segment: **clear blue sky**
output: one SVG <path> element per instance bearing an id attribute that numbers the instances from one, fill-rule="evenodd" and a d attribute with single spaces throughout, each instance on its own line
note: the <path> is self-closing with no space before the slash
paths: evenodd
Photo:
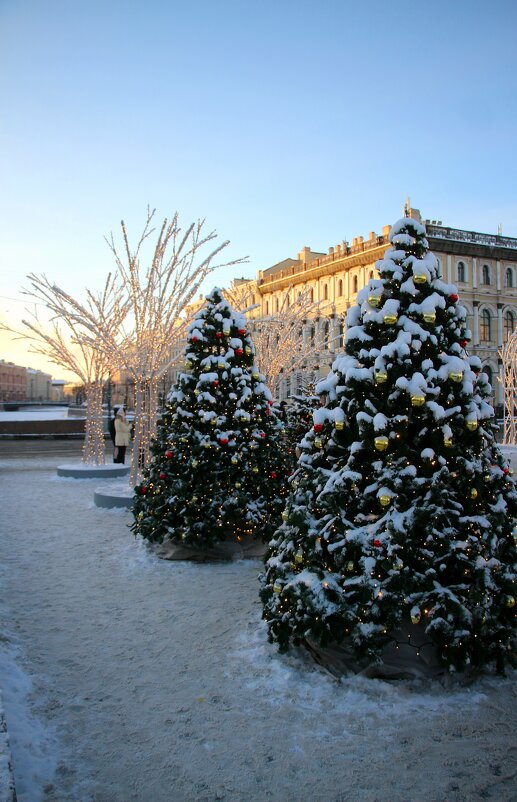
<path id="1" fill-rule="evenodd" d="M 134 237 L 140 231 L 148 203 L 163 217 L 178 209 L 185 223 L 202 216 L 221 238 L 231 240 L 227 258 L 249 255 L 251 261 L 236 272 L 250 276 L 308 245 L 317 251 L 397 220 L 407 194 L 424 215 L 450 225 L 495 233 L 500 223 L 506 235 L 517 237 L 517 4 L 512 0 L 438 0 L 434 3 L 264 0 L 260 2 L 201 0 L 195 3 L 158 0 L 0 0 L 0 295 L 18 298 L 28 272 L 44 273 L 78 296 L 85 285 L 96 290 L 113 263 L 103 238 L 124 218 Z M 0 315 L 13 314 L 22 305 L 0 298 Z M 227 284 L 232 274 L 220 272 L 210 284 Z M 9 346 L 0 340 L 0 358 L 14 358 Z M 29 357 L 22 364 L 37 363 Z"/>

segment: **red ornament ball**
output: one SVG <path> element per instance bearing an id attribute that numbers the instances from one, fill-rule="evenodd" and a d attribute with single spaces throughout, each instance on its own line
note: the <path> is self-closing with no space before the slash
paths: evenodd
<path id="1" fill-rule="evenodd" d="M 246 329 L 244 328 L 239 328 L 238 331 L 239 335 L 245 335 L 246 333 Z"/>
<path id="2" fill-rule="evenodd" d="M 217 339 L 221 339 L 223 335 L 222 336 L 222 332 L 216 332 L 215 336 Z"/>
<path id="3" fill-rule="evenodd" d="M 228 444 L 228 438 L 220 438 L 220 442 L 223 446 L 224 445 Z"/>
<path id="4" fill-rule="evenodd" d="M 263 432 L 260 433 L 260 438 L 262 439 L 266 438 L 266 434 Z"/>
<path id="5" fill-rule="evenodd" d="M 322 424 L 314 424 L 313 428 L 314 432 L 319 433 L 323 431 L 324 427 L 324 425 Z"/>
<path id="6" fill-rule="evenodd" d="M 451 294 L 449 297 L 451 302 L 454 303 L 455 303 L 459 300 L 459 296 L 456 294 Z"/>
<path id="7" fill-rule="evenodd" d="M 270 478 L 275 479 L 277 478 L 277 473 L 273 471 L 273 472 L 270 473 Z"/>
<path id="8" fill-rule="evenodd" d="M 212 386 L 217 387 L 219 383 L 219 381 L 218 380 L 214 380 L 212 383 Z"/>
<path id="9" fill-rule="evenodd" d="M 504 468 L 503 470 L 503 474 L 507 475 L 509 474 L 509 470 L 508 468 Z"/>
<path id="10" fill-rule="evenodd" d="M 243 353 L 243 349 L 241 348 L 236 348 L 235 351 L 235 355 L 237 356 L 241 356 Z"/>
<path id="11" fill-rule="evenodd" d="M 192 342 L 197 342 L 199 338 L 197 336 L 193 336 L 191 339 Z"/>
<path id="12" fill-rule="evenodd" d="M 461 340 L 460 341 L 460 345 L 463 349 L 464 348 L 467 346 L 468 341 L 465 339 Z"/>
<path id="13" fill-rule="evenodd" d="M 375 539 L 373 542 L 373 545 L 376 547 L 380 547 L 382 545 L 380 540 L 379 539 Z"/>
<path id="14" fill-rule="evenodd" d="M 165 458 L 168 459 L 172 459 L 173 455 L 173 453 L 172 451 L 169 451 L 165 452 Z"/>
<path id="15" fill-rule="evenodd" d="M 162 480 L 166 479 L 167 475 L 165 473 L 161 472 L 159 475 L 159 478 Z"/>
<path id="16" fill-rule="evenodd" d="M 149 486 L 141 486 L 140 491 L 142 495 L 148 494 L 147 493 L 149 488 L 147 487 Z"/>

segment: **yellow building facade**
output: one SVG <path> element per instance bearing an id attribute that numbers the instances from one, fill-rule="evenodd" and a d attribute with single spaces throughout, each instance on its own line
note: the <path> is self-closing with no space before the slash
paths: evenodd
<path id="1" fill-rule="evenodd" d="M 343 349 L 346 310 L 355 302 L 358 291 L 372 278 L 378 276 L 375 264 L 390 246 L 389 239 L 390 226 L 384 226 L 381 235 L 371 231 L 368 238 L 356 237 L 349 243 L 344 241 L 322 254 L 304 246 L 295 259 L 286 259 L 258 273 L 257 278 L 247 282 L 251 303 L 257 305 L 248 315 L 249 319 L 265 317 L 278 311 L 287 293 L 292 302 L 301 291 L 308 290 L 314 301 L 321 304 L 318 316 L 304 322 L 300 335 L 314 342 L 314 357 L 305 374 L 294 374 L 282 383 L 279 397 L 286 398 L 297 389 L 304 380 L 326 375 L 336 353 Z M 494 404 L 503 403 L 502 373 L 499 350 L 517 324 L 517 239 L 447 227 L 439 221 L 422 220 L 419 209 L 407 209 L 408 215 L 425 224 L 430 249 L 438 259 L 443 280 L 457 286 L 461 302 L 467 309 L 467 322 L 472 334 L 468 353 L 478 355 L 494 389 Z"/>

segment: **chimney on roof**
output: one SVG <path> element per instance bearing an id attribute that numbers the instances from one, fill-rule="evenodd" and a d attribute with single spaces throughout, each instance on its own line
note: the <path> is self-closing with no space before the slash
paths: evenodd
<path id="1" fill-rule="evenodd" d="M 299 261 L 307 262 L 310 254 L 311 248 L 308 246 L 304 246 L 297 256 Z"/>

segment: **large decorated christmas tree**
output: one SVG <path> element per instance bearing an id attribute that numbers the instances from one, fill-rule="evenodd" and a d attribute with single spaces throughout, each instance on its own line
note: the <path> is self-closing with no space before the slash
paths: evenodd
<path id="1" fill-rule="evenodd" d="M 403 632 L 409 643 L 430 642 L 443 666 L 455 671 L 495 663 L 499 670 L 513 662 L 517 587 L 514 518 L 517 513 L 517 493 L 510 471 L 497 446 L 490 385 L 477 357 L 469 356 L 466 311 L 459 302 L 456 288 L 441 279 L 436 258 L 429 252 L 423 225 L 406 217 L 395 224 L 389 234 L 392 247 L 377 264 L 380 276 L 358 293 L 357 304 L 348 311 L 345 355 L 338 356 L 328 377 L 317 385 L 317 393 L 327 393 L 327 405 L 314 413 L 314 426 L 301 443 L 302 452 L 281 526 L 272 540 L 260 591 L 270 636 L 283 650 L 291 643 L 340 644 L 351 650 L 359 666 L 382 660 L 382 654 Z"/>
<path id="2" fill-rule="evenodd" d="M 168 541 L 207 548 L 220 540 L 250 538 L 268 540 L 278 525 L 284 503 L 286 472 L 284 454 L 278 443 L 278 431 L 271 413 L 272 397 L 254 363 L 255 350 L 243 315 L 234 311 L 217 288 L 206 297 L 206 303 L 188 329 L 184 370 L 169 393 L 165 411 L 158 426 L 157 436 L 151 446 L 152 458 L 140 484 L 135 488 L 133 531 L 152 541 Z"/>

